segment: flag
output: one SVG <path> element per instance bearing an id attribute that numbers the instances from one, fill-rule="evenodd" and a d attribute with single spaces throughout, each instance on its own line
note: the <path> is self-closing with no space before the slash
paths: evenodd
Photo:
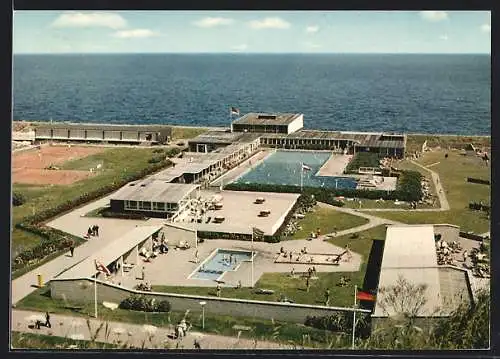
<path id="1" fill-rule="evenodd" d="M 107 267 L 100 262 L 99 261 L 95 261 L 96 268 L 98 271 L 107 275 L 111 275 L 111 273 Z"/>
<path id="2" fill-rule="evenodd" d="M 235 107 L 231 107 L 230 110 L 231 115 L 238 115 L 240 114 L 240 110 L 239 109 Z"/>
<path id="3" fill-rule="evenodd" d="M 302 163 L 302 170 L 305 171 L 310 171 L 311 169 L 310 167 Z"/>
<path id="4" fill-rule="evenodd" d="M 257 238 L 263 237 L 264 235 L 264 231 L 261 230 L 255 227 L 253 227 L 253 233 L 254 239 Z"/>
<path id="5" fill-rule="evenodd" d="M 363 301 L 375 301 L 376 299 L 375 295 L 371 294 L 372 293 L 362 291 L 358 291 L 357 294 L 357 299 Z"/>

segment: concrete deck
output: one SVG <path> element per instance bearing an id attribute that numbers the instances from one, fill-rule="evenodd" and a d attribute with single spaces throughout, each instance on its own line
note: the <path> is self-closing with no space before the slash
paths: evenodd
<path id="1" fill-rule="evenodd" d="M 314 175 L 319 176 L 339 176 L 343 175 L 344 170 L 353 156 L 351 155 L 336 154 L 332 154 L 329 159 L 325 162 L 318 172 Z"/>

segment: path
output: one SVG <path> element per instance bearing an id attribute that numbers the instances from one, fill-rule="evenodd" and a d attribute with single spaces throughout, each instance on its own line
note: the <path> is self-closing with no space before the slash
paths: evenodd
<path id="1" fill-rule="evenodd" d="M 293 349 L 293 345 L 260 340 L 256 342 L 252 339 L 242 338 L 238 339 L 236 328 L 234 337 L 194 332 L 190 332 L 181 340 L 172 339 L 167 336 L 173 334 L 173 327 L 157 327 L 149 333 L 155 333 L 150 337 L 143 325 L 120 322 L 109 322 L 109 334 L 106 339 L 104 327 L 98 334 L 96 341 L 101 342 L 116 343 L 117 340 L 141 348 L 144 342 L 144 347 L 148 349 L 164 349 L 167 344 L 170 349 L 175 349 L 178 342 L 180 349 L 194 349 L 195 338 L 200 344 L 202 349 Z M 40 329 L 30 329 L 28 326 L 30 322 L 29 317 L 34 316 L 44 317 L 44 313 L 32 311 L 18 310 L 12 310 L 12 331 L 49 335 L 86 340 L 90 340 L 90 333 L 86 322 L 87 318 L 75 317 L 69 315 L 51 314 L 51 320 L 52 328 L 41 327 Z M 91 325 L 92 335 L 103 321 L 93 318 L 88 318 Z"/>
<path id="2" fill-rule="evenodd" d="M 131 220 L 121 220 L 105 218 L 81 217 L 86 213 L 92 210 L 103 206 L 107 204 L 109 200 L 109 196 L 107 196 L 59 217 L 48 223 L 48 226 L 67 232 L 81 238 L 90 226 L 95 224 L 99 226 L 100 237 L 94 237 L 76 248 L 74 252 L 74 257 L 70 257 L 68 253 L 61 255 L 37 268 L 17 278 L 11 282 L 12 304 L 16 303 L 23 298 L 37 289 L 37 275 L 42 275 L 43 282 L 46 283 L 66 269 L 78 263 L 99 250 L 102 246 L 110 240 L 125 234 L 138 225 L 148 225 L 161 223 L 161 220 L 151 220 L 147 221 Z"/>
<path id="3" fill-rule="evenodd" d="M 424 169 L 430 173 L 435 186 L 436 190 L 440 203 L 441 207 L 440 209 L 441 211 L 445 211 L 450 210 L 450 207 L 443 188 L 438 174 L 434 171 L 425 166 L 420 164 L 414 160 L 410 160 L 410 162 Z"/>

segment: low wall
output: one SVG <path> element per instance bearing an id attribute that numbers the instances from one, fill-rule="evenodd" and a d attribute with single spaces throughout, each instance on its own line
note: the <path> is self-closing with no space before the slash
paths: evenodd
<path id="1" fill-rule="evenodd" d="M 154 298 L 158 300 L 168 300 L 173 311 L 184 311 L 188 309 L 197 312 L 201 311 L 200 301 L 206 301 L 205 312 L 212 314 L 270 319 L 303 324 L 308 316 L 322 316 L 331 315 L 336 312 L 353 312 L 351 308 L 330 307 L 274 302 L 198 296 L 169 293 L 147 292 L 137 291 L 97 280 L 97 287 L 98 303 L 105 301 L 119 303 L 132 294 L 143 294 L 150 298 Z M 87 278 L 80 279 L 54 280 L 50 281 L 51 297 L 55 299 L 63 299 L 76 304 L 92 303 L 94 299 L 94 281 Z M 358 312 L 370 313 L 368 310 L 357 309 Z"/>

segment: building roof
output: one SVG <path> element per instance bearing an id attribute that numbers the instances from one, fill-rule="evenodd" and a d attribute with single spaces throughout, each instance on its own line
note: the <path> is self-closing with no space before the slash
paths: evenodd
<path id="1" fill-rule="evenodd" d="M 240 143 L 244 143 L 251 142 L 256 139 L 260 137 L 260 135 L 255 133 L 229 132 L 225 131 L 210 131 L 206 133 L 201 134 L 194 138 L 188 141 L 189 144 L 204 143 L 225 144 Z"/>
<path id="2" fill-rule="evenodd" d="M 159 125 L 136 125 L 114 124 L 82 123 L 60 122 L 45 122 L 43 123 L 37 123 L 36 127 L 34 127 L 35 132 L 39 128 L 62 129 L 71 129 L 94 130 L 124 131 L 155 131 L 166 130 L 171 129 L 171 126 Z"/>
<path id="3" fill-rule="evenodd" d="M 164 180 L 154 179 L 155 178 L 132 182 L 131 182 L 124 186 L 112 195 L 110 199 L 115 200 L 147 201 L 154 202 L 173 203 L 177 203 L 199 186 L 191 184 L 185 184 L 169 183 Z"/>
<path id="4" fill-rule="evenodd" d="M 365 132 L 330 131 L 314 130 L 300 130 L 298 131 L 287 135 L 285 134 L 272 134 L 266 133 L 261 136 L 265 138 L 278 138 L 301 139 L 333 140 L 348 140 L 355 141 L 360 146 L 371 147 L 394 148 L 404 148 L 406 143 L 406 135 L 394 135 L 396 134 L 389 135 L 381 133 Z"/>
<path id="5" fill-rule="evenodd" d="M 463 300 L 470 300 L 470 295 L 467 284 L 467 276 L 463 270 L 452 267 L 441 267 L 437 265 L 437 258 L 435 246 L 434 231 L 433 225 L 389 225 L 387 230 L 379 282 L 379 288 L 394 286 L 400 277 L 415 285 L 426 285 L 425 296 L 426 301 L 419 312 L 418 316 L 438 316 L 447 315 Z M 380 317 L 396 315 L 394 308 L 388 305 L 384 309 L 384 294 L 379 291 L 373 317 Z"/>
<path id="6" fill-rule="evenodd" d="M 97 273 L 94 260 L 96 260 L 106 266 L 110 264 L 142 242 L 154 233 L 160 230 L 164 226 L 160 225 L 155 225 L 153 226 L 140 226 L 135 228 L 123 236 L 118 238 L 104 246 L 97 252 L 86 258 L 74 266 L 65 271 L 56 277 L 56 279 L 63 279 L 86 278 L 91 277 Z"/>
<path id="7" fill-rule="evenodd" d="M 267 114 L 265 113 L 248 113 L 232 122 L 233 124 L 254 125 L 287 125 L 291 123 L 297 119 L 302 114 L 284 113 Z"/>

